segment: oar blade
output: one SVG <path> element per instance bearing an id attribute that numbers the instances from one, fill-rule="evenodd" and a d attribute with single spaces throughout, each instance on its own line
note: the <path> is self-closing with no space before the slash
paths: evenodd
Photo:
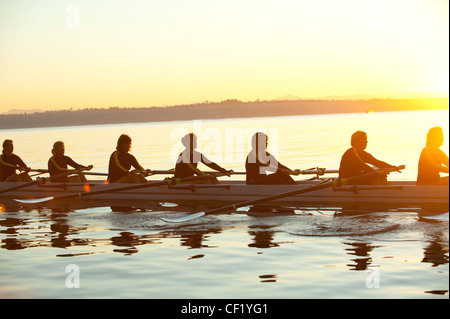
<path id="1" fill-rule="evenodd" d="M 15 199 L 15 201 L 26 204 L 33 204 L 45 202 L 49 201 L 54 199 L 54 197 L 43 197 L 45 198 L 31 199 Z"/>
<path id="2" fill-rule="evenodd" d="M 203 216 L 205 215 L 205 212 L 198 212 L 200 213 L 196 213 L 187 215 L 181 217 L 173 218 L 161 218 L 162 220 L 166 222 L 177 223 L 189 221 Z"/>

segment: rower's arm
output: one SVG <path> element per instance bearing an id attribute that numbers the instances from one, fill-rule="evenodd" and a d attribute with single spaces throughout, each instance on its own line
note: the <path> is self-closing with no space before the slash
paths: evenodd
<path id="1" fill-rule="evenodd" d="M 67 157 L 67 164 L 76 169 L 79 169 L 85 167 L 82 165 L 77 163 L 72 159 L 69 157 Z"/>
<path id="2" fill-rule="evenodd" d="M 444 167 L 443 168 L 445 173 L 449 173 L 449 157 L 441 150 L 439 150 L 439 155 L 441 163 Z"/>
<path id="3" fill-rule="evenodd" d="M 16 160 L 18 161 L 16 163 L 19 167 L 20 168 L 24 170 L 27 170 L 28 168 L 27 166 L 21 158 L 17 156 Z"/>
<path id="4" fill-rule="evenodd" d="M 179 159 L 178 157 L 177 164 L 179 161 L 183 163 L 196 175 L 203 175 L 203 172 L 193 165 L 194 160 L 196 160 L 197 154 L 192 154 L 186 150 L 181 153 Z M 202 157 L 201 153 L 200 155 L 200 159 Z M 192 158 L 192 163 L 191 161 Z"/>
<path id="5" fill-rule="evenodd" d="M 142 167 L 134 156 L 130 154 L 131 156 L 130 161 L 131 159 L 131 165 L 136 169 L 140 171 L 144 171 L 146 170 Z"/>
<path id="6" fill-rule="evenodd" d="M 365 162 L 375 166 L 379 168 L 391 168 L 395 166 L 379 160 L 374 157 L 370 154 L 366 152 L 363 152 L 362 157 L 363 155 L 363 159 Z"/>
<path id="7" fill-rule="evenodd" d="M 290 172 L 290 174 L 294 174 L 295 172 L 289 168 L 282 164 L 278 162 L 278 169 L 284 170 Z"/>
<path id="8" fill-rule="evenodd" d="M 449 173 L 449 158 L 442 150 L 438 149 L 437 151 L 433 152 L 427 151 L 426 154 L 429 159 L 429 162 L 436 168 L 441 172 L 445 173 Z"/>
<path id="9" fill-rule="evenodd" d="M 206 158 L 202 153 L 201 156 L 201 162 L 205 165 L 214 170 L 224 173 L 226 172 L 226 169 L 222 168 L 222 167 Z"/>
<path id="10" fill-rule="evenodd" d="M 267 163 L 268 165 L 266 169 L 267 171 L 274 172 L 284 171 L 289 173 L 290 174 L 294 174 L 294 170 L 293 172 L 291 169 L 284 165 L 279 162 L 274 156 L 270 154 L 269 156 L 269 160 Z"/>

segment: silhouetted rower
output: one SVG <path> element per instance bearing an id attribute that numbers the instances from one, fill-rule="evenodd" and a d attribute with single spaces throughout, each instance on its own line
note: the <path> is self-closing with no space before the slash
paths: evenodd
<path id="1" fill-rule="evenodd" d="M 132 141 L 130 137 L 126 134 L 122 134 L 119 138 L 117 143 L 116 150 L 111 154 L 109 162 L 108 175 L 107 180 L 111 183 L 148 183 L 143 174 L 148 174 L 149 170 L 145 170 L 139 163 L 133 155 L 129 153 L 131 149 Z M 131 167 L 133 167 L 140 172 L 135 174 L 130 171 Z"/>
<path id="2" fill-rule="evenodd" d="M 394 168 L 395 166 L 379 160 L 374 157 L 369 153 L 365 151 L 368 142 L 366 133 L 362 131 L 356 131 L 351 138 L 351 148 L 344 153 L 341 159 L 339 171 L 339 178 L 345 178 L 352 177 L 367 173 L 373 172 L 376 170 L 367 164 L 375 165 L 378 168 Z M 355 180 L 352 184 L 370 185 L 371 184 L 386 184 L 387 180 L 385 176 L 371 176 Z M 399 169 L 405 167 L 400 165 Z"/>
<path id="3" fill-rule="evenodd" d="M 246 171 L 246 184 L 276 184 L 280 185 L 287 184 L 297 184 L 290 175 L 298 175 L 298 171 L 293 171 L 287 167 L 278 162 L 274 156 L 267 152 L 268 140 L 268 136 L 262 132 L 258 132 L 252 136 L 252 149 L 246 159 L 245 167 Z"/>
<path id="4" fill-rule="evenodd" d="M 69 157 L 65 155 L 65 146 L 62 141 L 58 141 L 54 143 L 52 151 L 53 156 L 49 159 L 48 164 L 48 168 L 51 182 L 60 182 L 64 183 L 71 182 L 87 182 L 87 181 L 83 173 L 81 172 L 75 176 L 69 177 L 68 174 L 64 176 L 64 173 L 71 171 L 68 166 L 78 170 L 88 170 L 92 169 L 93 165 L 85 166 L 77 163 Z"/>
<path id="5" fill-rule="evenodd" d="M 449 176 L 441 177 L 440 172 L 449 174 L 449 158 L 440 148 L 443 144 L 444 139 L 442 127 L 433 127 L 428 132 L 427 137 L 426 146 L 422 151 L 419 159 L 418 168 L 417 185 L 449 185 Z"/>
<path id="6" fill-rule="evenodd" d="M 227 170 L 223 168 L 217 164 L 209 160 L 206 156 L 199 152 L 195 150 L 197 147 L 197 137 L 194 133 L 189 133 L 182 138 L 182 143 L 185 147 L 184 151 L 180 153 L 176 163 L 174 177 L 177 178 L 183 178 L 192 177 L 196 175 L 205 175 L 202 171 L 197 168 L 199 162 L 203 163 L 203 164 L 212 169 L 225 174 L 231 175 L 234 172 L 231 170 Z M 215 178 L 213 179 L 208 179 L 196 181 L 195 183 L 212 183 L 216 184 L 220 182 Z"/>
<path id="7" fill-rule="evenodd" d="M 3 143 L 3 150 L 0 156 L 0 182 L 13 182 L 32 181 L 28 174 L 30 170 L 23 161 L 20 157 L 13 153 L 14 148 L 12 140 L 7 139 Z M 16 170 L 20 170 L 24 172 L 16 175 Z"/>

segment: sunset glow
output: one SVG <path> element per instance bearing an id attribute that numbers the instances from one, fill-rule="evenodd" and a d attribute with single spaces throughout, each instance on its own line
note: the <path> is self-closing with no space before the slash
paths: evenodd
<path id="1" fill-rule="evenodd" d="M 245 101 L 270 100 L 288 97 L 304 98 L 371 97 L 448 96 L 449 2 L 440 0 L 348 1 L 237 0 L 151 1 L 95 1 L 85 0 L 63 1 L 57 0 L 35 1 L 29 0 L 11 1 L 0 2 L 0 113 L 13 109 L 59 109 L 101 107 L 149 107 L 235 99 Z"/>

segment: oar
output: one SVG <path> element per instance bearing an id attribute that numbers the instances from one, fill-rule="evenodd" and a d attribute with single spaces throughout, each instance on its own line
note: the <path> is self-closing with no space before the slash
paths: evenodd
<path id="1" fill-rule="evenodd" d="M 141 173 L 145 176 L 157 175 L 169 175 L 174 174 L 174 170 L 173 169 L 167 170 L 153 170 L 147 169 L 149 170 L 141 171 L 130 171 L 133 173 Z M 86 172 L 83 172 L 83 174 L 88 175 L 107 176 L 108 176 L 108 173 L 87 172 Z"/>
<path id="2" fill-rule="evenodd" d="M 151 176 L 152 175 L 171 175 L 175 173 L 175 171 L 172 167 L 172 169 L 166 170 L 151 170 L 149 175 Z"/>
<path id="3" fill-rule="evenodd" d="M 148 176 L 155 175 L 170 175 L 175 173 L 174 169 L 164 170 L 152 170 L 148 170 L 142 171 L 134 170 L 130 172 L 135 173 L 140 173 L 144 174 Z M 105 176 L 108 176 L 108 173 L 95 172 L 83 171 L 83 174 L 86 175 Z M 45 169 L 33 169 L 30 171 L 39 172 L 39 174 L 48 173 L 49 171 Z M 216 173 L 214 172 L 204 172 L 208 174 L 212 173 Z M 241 173 L 245 175 L 245 172 Z"/>
<path id="4" fill-rule="evenodd" d="M 28 175 L 31 177 L 32 177 L 40 175 L 47 173 L 45 172 L 39 172 L 34 174 Z"/>
<path id="5" fill-rule="evenodd" d="M 46 183 L 50 181 L 50 177 L 46 177 L 42 178 L 43 177 L 37 177 L 36 180 L 22 184 L 11 187 L 6 189 L 0 190 L 0 194 L 1 194 L 23 188 L 37 184 L 41 185 Z M 73 171 L 69 171 L 54 176 L 52 177 L 56 177 L 56 178 L 65 176 L 74 173 Z M 46 172 L 42 172 L 40 173 L 44 173 Z"/>
<path id="6" fill-rule="evenodd" d="M 313 174 L 317 175 L 332 174 L 339 173 L 339 170 L 329 170 L 325 168 L 321 168 L 317 167 L 317 168 L 308 169 L 304 170 L 295 170 L 294 173 L 297 173 L 298 171 L 298 174 L 293 174 L 296 175 L 302 175 Z"/>
<path id="7" fill-rule="evenodd" d="M 154 175 L 170 175 L 175 174 L 175 169 L 171 169 L 167 170 L 148 170 L 148 172 L 149 176 Z M 216 174 L 221 172 L 215 171 L 202 171 L 202 173 L 207 174 Z M 247 173 L 245 172 L 233 172 L 229 174 L 239 174 L 243 175 Z M 227 174 L 222 174 L 225 175 L 229 175 Z M 137 172 L 139 172 L 138 170 Z"/>
<path id="8" fill-rule="evenodd" d="M 49 172 L 48 169 L 30 169 L 30 171 L 34 172 L 47 173 Z"/>
<path id="9" fill-rule="evenodd" d="M 131 185 L 89 192 L 84 192 L 65 195 L 54 197 L 49 197 L 34 199 L 15 199 L 15 201 L 27 204 L 32 204 L 45 202 L 53 200 L 63 200 L 73 198 L 89 196 L 107 193 L 112 193 L 122 191 L 151 187 L 166 185 L 175 185 L 181 183 L 200 180 L 210 178 L 214 178 L 221 175 L 221 174 L 216 175 L 212 174 L 196 176 L 185 178 L 172 178 L 157 182 Z"/>
<path id="10" fill-rule="evenodd" d="M 319 175 L 339 173 L 339 170 L 329 170 L 325 168 L 311 168 L 313 169 L 299 170 L 300 169 L 293 170 L 293 174 L 291 175 L 302 175 L 315 174 Z M 240 171 L 237 172 L 233 171 L 232 175 L 246 175 L 246 172 Z M 204 173 L 210 173 L 212 172 L 204 171 Z"/>
<path id="11" fill-rule="evenodd" d="M 340 171 L 338 170 L 329 170 L 325 168 L 320 168 L 316 167 L 318 168 L 314 168 L 302 170 L 293 170 L 294 174 L 292 175 L 302 175 L 315 174 L 319 175 L 330 174 L 338 173 Z M 175 169 L 171 169 L 167 170 L 149 170 L 149 175 L 170 175 L 175 173 Z M 246 175 L 246 171 L 233 171 L 232 175 Z M 206 174 L 210 174 L 217 173 L 217 171 L 201 171 Z M 103 173 L 84 173 L 88 175 L 91 174 L 105 174 Z"/>
<path id="12" fill-rule="evenodd" d="M 91 175 L 104 176 L 108 176 L 108 173 L 92 172 L 87 171 L 83 171 L 83 174 L 86 175 Z M 34 172 L 38 172 L 41 174 L 45 173 L 49 173 L 49 170 L 45 169 L 32 169 L 30 170 Z M 73 172 L 70 174 L 76 174 L 81 171 L 79 170 L 71 170 L 67 172 Z"/>
<path id="13" fill-rule="evenodd" d="M 299 170 L 293 170 L 294 174 L 292 175 L 302 175 L 315 174 L 319 175 L 330 174 L 338 173 L 340 171 L 338 170 L 329 170 L 325 168 L 311 168 L 313 169 Z M 170 170 L 152 170 L 150 174 L 150 175 L 163 174 L 174 174 L 174 170 L 172 169 Z M 246 175 L 246 172 L 242 171 L 233 171 L 232 175 Z M 217 173 L 216 171 L 201 171 L 206 174 Z"/>
<path id="14" fill-rule="evenodd" d="M 36 184 L 45 183 L 47 178 L 45 178 L 37 177 L 36 180 L 22 184 L 11 187 L 6 189 L 0 190 L 0 194 L 1 194 L 19 189 L 34 185 Z"/>
<path id="15" fill-rule="evenodd" d="M 261 203 L 286 197 L 297 195 L 305 193 L 330 187 L 339 187 L 353 181 L 370 176 L 378 174 L 386 175 L 390 172 L 397 171 L 404 168 L 402 166 L 393 168 L 383 169 L 352 177 L 346 178 L 339 178 L 334 180 L 310 187 L 302 189 L 291 191 L 270 196 L 259 199 L 247 201 L 214 209 L 205 212 L 201 212 L 187 215 L 182 217 L 176 218 L 160 218 L 167 222 L 182 222 L 187 221 L 207 215 L 215 214 L 247 206 Z"/>

